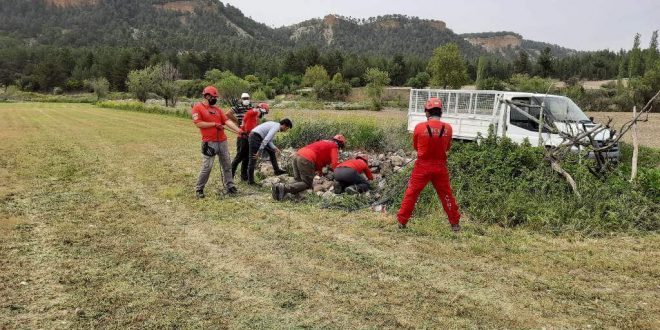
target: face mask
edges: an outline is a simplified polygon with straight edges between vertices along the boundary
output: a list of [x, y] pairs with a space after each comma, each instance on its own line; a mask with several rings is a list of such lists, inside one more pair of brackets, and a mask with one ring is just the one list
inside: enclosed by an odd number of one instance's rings
[[208, 100], [209, 104], [211, 105], [215, 105], [217, 102], [217, 98], [211, 98], [209, 99]]
[[242, 99], [242, 103], [244, 106], [248, 106], [250, 104], [250, 100], [248, 99], [244, 99], [243, 101]]

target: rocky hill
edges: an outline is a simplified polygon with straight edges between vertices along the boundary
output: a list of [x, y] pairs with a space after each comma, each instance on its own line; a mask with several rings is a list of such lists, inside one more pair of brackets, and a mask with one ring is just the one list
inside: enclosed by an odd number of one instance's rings
[[490, 32], [466, 34], [459, 35], [465, 40], [474, 46], [480, 47], [488, 53], [498, 55], [510, 59], [515, 58], [520, 50], [524, 50], [532, 57], [537, 57], [545, 47], [550, 47], [553, 55], [559, 57], [563, 57], [577, 53], [577, 51], [552, 44], [524, 39], [521, 35], [513, 32], [504, 31], [502, 32]]
[[534, 56], [544, 47], [551, 46], [554, 56], [564, 56], [574, 51], [557, 46], [523, 39], [520, 35], [510, 32], [506, 32], [460, 35], [453, 32], [443, 21], [423, 19], [401, 15], [389, 15], [366, 19], [357, 19], [330, 14], [322, 19], [313, 19], [290, 26], [274, 29], [245, 16], [238, 8], [213, 0], [29, 0], [4, 0], [0, 10], [0, 34], [33, 45], [48, 45], [82, 47], [87, 46], [146, 47], [177, 51], [206, 50], [214, 48], [250, 50], [266, 50], [270, 53], [280, 53], [300, 47], [313, 45], [322, 50], [336, 49], [346, 52], [390, 56], [394, 54], [416, 55], [422, 57], [428, 57], [434, 48], [449, 42], [457, 43], [466, 56], [473, 59], [483, 54], [491, 54], [509, 59], [514, 58], [520, 49], [524, 49]]

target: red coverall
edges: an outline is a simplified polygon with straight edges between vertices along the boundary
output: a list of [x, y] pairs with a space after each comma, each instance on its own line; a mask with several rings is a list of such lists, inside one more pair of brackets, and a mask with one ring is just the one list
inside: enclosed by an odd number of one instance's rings
[[431, 119], [426, 122], [420, 123], [415, 128], [413, 138], [413, 145], [417, 152], [418, 157], [413, 168], [400, 210], [397, 215], [398, 222], [405, 225], [413, 213], [414, 207], [422, 190], [431, 181], [438, 195], [449, 221], [453, 225], [459, 223], [460, 216], [459, 209], [451, 190], [448, 170], [446, 164], [446, 153], [451, 146], [452, 136], [452, 126], [437, 119]]

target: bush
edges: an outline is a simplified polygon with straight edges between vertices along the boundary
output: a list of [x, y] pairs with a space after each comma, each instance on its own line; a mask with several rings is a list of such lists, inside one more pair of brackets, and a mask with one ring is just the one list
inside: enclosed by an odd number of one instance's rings
[[295, 123], [294, 127], [285, 134], [277, 136], [277, 145], [283, 147], [288, 147], [299, 148], [321, 139], [328, 139], [337, 134], [342, 134], [346, 136], [348, 149], [370, 150], [375, 151], [382, 151], [402, 148], [404, 143], [408, 143], [409, 139], [406, 137], [410, 134], [405, 130], [405, 125], [398, 128], [391, 128], [385, 129], [370, 121], [339, 122], [304, 121]]
[[317, 82], [314, 86], [314, 91], [318, 99], [325, 100], [343, 100], [350, 94], [351, 90], [351, 86], [343, 80], [341, 73], [338, 73], [334, 75], [332, 80], [324, 82]]
[[93, 91], [97, 98], [99, 100], [105, 97], [109, 91], [109, 83], [107, 79], [103, 77], [98, 78], [94, 78], [90, 79], [84, 81], [85, 86]]
[[312, 87], [319, 83], [324, 83], [330, 80], [327, 72], [323, 66], [319, 65], [314, 65], [316, 66], [308, 67], [306, 70], [302, 80], [302, 86], [307, 87]]
[[185, 118], [190, 118], [191, 116], [190, 109], [174, 109], [170, 107], [165, 107], [158, 105], [149, 105], [141, 102], [129, 101], [102, 101], [95, 104], [100, 107], [105, 108], [138, 112], [147, 113], [168, 115], [180, 117]]
[[384, 89], [390, 82], [390, 80], [388, 72], [380, 70], [376, 68], [370, 68], [366, 70], [365, 76], [365, 80], [367, 83], [367, 94], [370, 98], [372, 110], [382, 110], [382, 97]]
[[405, 85], [410, 87], [419, 89], [428, 86], [428, 84], [430, 80], [430, 75], [426, 72], [419, 72], [416, 76], [409, 78]]
[[262, 90], [260, 88], [252, 93], [251, 98], [254, 101], [265, 101], [269, 99], [268, 95]]
[[480, 90], [503, 90], [507, 89], [504, 82], [494, 77], [487, 77], [489, 78], [485, 78], [478, 81], [476, 87]]
[[[640, 178], [634, 183], [628, 182], [629, 168], [623, 165], [614, 170], [605, 181], [596, 180], [583, 164], [566, 162], [563, 167], [572, 174], [583, 198], [576, 198], [564, 178], [551, 170], [549, 164], [543, 160], [543, 150], [526, 145], [517, 145], [507, 139], [499, 140], [488, 138], [479, 143], [455, 143], [448, 161], [453, 190], [462, 212], [472, 220], [506, 227], [521, 226], [537, 230], [557, 233], [567, 231], [578, 231], [588, 235], [601, 235], [611, 231], [657, 231], [660, 227], [660, 206], [658, 194], [660, 151], [643, 148], [644, 160], [640, 162]], [[439, 215], [442, 209], [430, 184], [422, 193], [415, 211], [417, 215]], [[394, 196], [393, 206], [399, 208], [411, 168], [389, 181], [387, 194]], [[625, 152], [622, 165], [629, 162], [630, 156]]]
[[537, 76], [531, 77], [526, 74], [514, 74], [509, 81], [509, 89], [513, 91], [523, 92], [546, 93], [552, 85], [553, 87], [555, 82], [551, 79], [542, 78]]

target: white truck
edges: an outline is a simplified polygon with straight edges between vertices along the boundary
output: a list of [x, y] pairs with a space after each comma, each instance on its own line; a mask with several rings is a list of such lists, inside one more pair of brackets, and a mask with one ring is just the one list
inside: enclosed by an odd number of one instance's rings
[[[493, 125], [493, 132], [499, 137], [507, 137], [517, 143], [522, 143], [526, 139], [534, 146], [556, 146], [564, 141], [559, 134], [552, 133], [553, 128], [571, 134], [582, 132], [596, 126], [593, 122], [571, 99], [564, 96], [519, 92], [468, 90], [412, 89], [410, 95], [408, 117], [408, 130], [412, 131], [417, 124], [426, 120], [424, 106], [427, 99], [434, 97], [442, 99], [443, 103], [443, 121], [450, 123], [453, 129], [453, 138], [463, 140], [476, 140], [479, 135], [483, 137], [488, 136], [489, 127]], [[604, 130], [596, 136], [596, 143], [600, 146], [614, 133], [609, 130]], [[607, 151], [607, 157], [618, 159], [619, 153], [617, 145]]]

